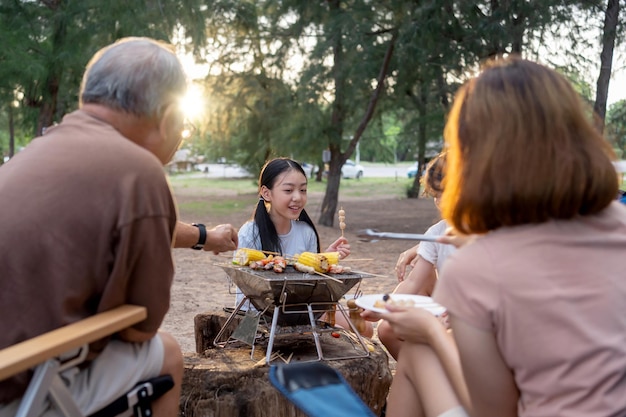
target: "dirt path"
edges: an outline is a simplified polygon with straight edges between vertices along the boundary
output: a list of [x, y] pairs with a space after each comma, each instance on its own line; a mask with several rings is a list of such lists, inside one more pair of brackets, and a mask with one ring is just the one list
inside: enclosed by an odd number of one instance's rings
[[[339, 202], [346, 212], [346, 226], [345, 235], [350, 241], [353, 259], [373, 258], [375, 260], [353, 262], [349, 265], [355, 269], [388, 276], [384, 278], [375, 277], [364, 279], [360, 287], [364, 294], [391, 292], [397, 283], [393, 268], [400, 252], [414, 245], [414, 242], [395, 240], [372, 242], [359, 242], [354, 234], [361, 229], [369, 228], [390, 232], [402, 232], [423, 233], [427, 228], [438, 220], [438, 213], [430, 199], [387, 199], [377, 200], [375, 196], [364, 198], [353, 198]], [[229, 290], [229, 282], [226, 274], [221, 268], [215, 265], [230, 260], [223, 256], [215, 256], [207, 252], [187, 249], [175, 249], [176, 274], [172, 294], [171, 308], [164, 321], [163, 328], [177, 338], [185, 352], [195, 352], [194, 327], [193, 321], [196, 314], [233, 305], [235, 296]], [[203, 218], [193, 218], [191, 214], [181, 210], [180, 216], [183, 221], [192, 222], [202, 222], [209, 226], [225, 223], [230, 223], [239, 228], [250, 216], [256, 199], [254, 195], [240, 196], [242, 210], [225, 215], [213, 216], [209, 213]], [[322, 249], [333, 242], [340, 234], [339, 227], [331, 228], [319, 226]], [[307, 210], [314, 221], [319, 217], [322, 195], [310, 195]], [[186, 191], [174, 191], [179, 202], [202, 198], [220, 199], [220, 196], [197, 197]], [[229, 201], [234, 198], [230, 194]]]

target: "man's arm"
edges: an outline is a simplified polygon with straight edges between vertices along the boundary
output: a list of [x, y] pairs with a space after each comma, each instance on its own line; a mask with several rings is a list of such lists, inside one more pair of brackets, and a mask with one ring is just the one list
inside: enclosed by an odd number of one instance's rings
[[[231, 224], [222, 224], [210, 229], [206, 229], [206, 239], [202, 249], [206, 251], [211, 251], [217, 254], [223, 252], [237, 250], [238, 238], [236, 229]], [[201, 232], [200, 227], [191, 224], [178, 221], [176, 227], [173, 243], [173, 248], [191, 248], [197, 245], [199, 242]]]

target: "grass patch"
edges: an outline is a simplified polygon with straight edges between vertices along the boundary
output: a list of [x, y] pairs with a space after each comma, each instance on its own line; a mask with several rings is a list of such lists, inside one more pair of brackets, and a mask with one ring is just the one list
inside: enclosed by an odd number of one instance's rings
[[241, 200], [238, 200], [226, 198], [222, 198], [215, 200], [199, 200], [178, 202], [179, 211], [192, 215], [205, 215], [209, 213], [212, 215], [226, 215], [230, 213], [237, 212], [247, 208], [243, 205]]
[[[215, 213], [224, 213], [230, 211], [236, 211], [241, 208], [241, 200], [237, 200], [237, 196], [256, 195], [257, 189], [254, 180], [248, 178], [242, 179], [190, 178], [180, 175], [169, 178], [175, 193], [181, 196], [207, 197], [206, 200], [191, 199], [194, 201], [180, 202], [181, 209], [201, 212], [209, 209]], [[378, 199], [393, 198], [406, 198], [406, 190], [411, 184], [411, 180], [404, 178], [367, 178], [357, 179], [341, 179], [339, 191], [339, 198], [374, 198]], [[309, 180], [308, 187], [308, 194], [325, 194], [327, 185], [326, 179], [320, 182]], [[213, 196], [219, 196], [219, 199], [211, 198]], [[253, 197], [249, 202], [253, 203]]]
[[[358, 180], [352, 179], [342, 179], [339, 192], [340, 197], [361, 197], [384, 198], [389, 198], [406, 197], [407, 180], [403, 178], [402, 179], [390, 178], [366, 178]], [[325, 192], [326, 182], [322, 191]]]
[[[181, 175], [169, 177], [170, 183], [175, 190], [181, 190], [190, 189], [194, 190], [199, 189], [203, 189], [208, 191], [215, 191], [221, 195], [220, 191], [227, 191], [231, 194], [246, 194], [256, 192], [256, 181], [249, 178], [239, 179], [217, 178], [192, 177]], [[208, 194], [213, 194], [212, 192]]]

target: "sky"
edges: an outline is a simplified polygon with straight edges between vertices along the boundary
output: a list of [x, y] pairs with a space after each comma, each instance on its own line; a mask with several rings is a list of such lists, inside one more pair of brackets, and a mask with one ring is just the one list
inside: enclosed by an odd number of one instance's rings
[[623, 66], [619, 71], [614, 71], [611, 79], [609, 83], [609, 90], [607, 102], [608, 106], [618, 101], [626, 99], [626, 70]]

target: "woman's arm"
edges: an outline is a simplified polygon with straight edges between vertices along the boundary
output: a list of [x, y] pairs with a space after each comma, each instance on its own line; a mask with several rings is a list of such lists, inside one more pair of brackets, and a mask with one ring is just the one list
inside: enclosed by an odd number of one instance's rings
[[472, 416], [489, 416], [512, 417], [517, 416], [517, 408], [519, 393], [512, 373], [504, 361], [499, 350], [493, 333], [479, 329], [468, 324], [457, 317], [451, 316], [450, 320], [460, 357], [466, 384], [471, 398], [473, 410]]
[[401, 308], [393, 306], [388, 306], [389, 313], [378, 314], [382, 319], [387, 320], [392, 327], [395, 334], [405, 343], [426, 344], [431, 347], [437, 356], [459, 400], [465, 409], [470, 410], [470, 399], [463, 375], [459, 354], [455, 341], [449, 332], [443, 327], [438, 318], [426, 310], [419, 308]]

